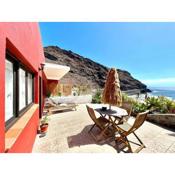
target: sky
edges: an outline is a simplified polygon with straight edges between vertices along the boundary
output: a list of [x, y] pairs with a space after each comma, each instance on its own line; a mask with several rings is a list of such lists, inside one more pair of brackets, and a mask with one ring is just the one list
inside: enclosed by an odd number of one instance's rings
[[87, 22], [83, 23], [71, 22], [63, 23], [65, 22], [57, 22], [49, 23], [39, 23], [42, 37], [43, 46], [57, 46], [67, 50], [70, 50], [83, 56], [109, 67], [113, 67], [129, 71], [133, 77], [141, 81], [150, 87], [175, 87], [175, 23], [153, 23], [115, 22], [93, 23]]

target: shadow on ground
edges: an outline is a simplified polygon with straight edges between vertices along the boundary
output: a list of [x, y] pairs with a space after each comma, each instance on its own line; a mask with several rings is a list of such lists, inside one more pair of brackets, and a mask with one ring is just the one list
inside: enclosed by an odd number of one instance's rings
[[[126, 151], [127, 146], [122, 143], [116, 143], [114, 137], [111, 137], [105, 140], [98, 142], [96, 142], [93, 138], [88, 132], [92, 126], [93, 125], [87, 125], [81, 132], [75, 135], [74, 135], [67, 137], [67, 140], [69, 148], [78, 147], [85, 145], [89, 145], [94, 144], [102, 146], [103, 145], [108, 145], [114, 148], [118, 153], [123, 152], [127, 153], [129, 152], [128, 148]], [[96, 135], [100, 134], [99, 133], [99, 131], [96, 127], [96, 129], [94, 129], [93, 133]]]
[[157, 122], [147, 120], [147, 122], [155, 125], [165, 129], [169, 131], [175, 132], [175, 128], [174, 127], [161, 124], [155, 123]]
[[69, 112], [76, 111], [73, 109], [64, 109], [62, 110], [56, 111], [52, 111], [51, 115], [54, 114], [64, 113]]
[[175, 133], [171, 133], [173, 134], [169, 134], [167, 135], [174, 136], [175, 138]]

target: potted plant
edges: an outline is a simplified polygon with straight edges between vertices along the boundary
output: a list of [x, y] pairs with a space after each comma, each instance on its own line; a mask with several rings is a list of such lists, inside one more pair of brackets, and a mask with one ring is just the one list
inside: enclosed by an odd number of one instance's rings
[[47, 115], [43, 117], [40, 122], [41, 124], [40, 125], [40, 129], [41, 133], [46, 133], [48, 128], [49, 122], [48, 124], [49, 120], [48, 115]]

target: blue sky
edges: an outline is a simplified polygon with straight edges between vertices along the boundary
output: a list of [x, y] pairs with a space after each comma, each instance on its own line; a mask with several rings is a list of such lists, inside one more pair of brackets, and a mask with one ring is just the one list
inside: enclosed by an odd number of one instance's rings
[[115, 22], [109, 23], [64, 23], [60, 22], [54, 23], [49, 23], [40, 23], [40, 28], [42, 36], [43, 45], [46, 46], [54, 45], [69, 50], [71, 50], [85, 57], [90, 58], [95, 61], [105, 65], [109, 67], [114, 67], [126, 70], [130, 72], [134, 77], [140, 80], [145, 83], [149, 86], [158, 87], [175, 87], [175, 23], [124, 23], [120, 22], [114, 23]]

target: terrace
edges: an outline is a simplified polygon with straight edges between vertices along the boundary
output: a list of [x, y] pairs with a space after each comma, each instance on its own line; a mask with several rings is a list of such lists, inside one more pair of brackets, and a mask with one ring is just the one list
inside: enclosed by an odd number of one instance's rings
[[[33, 153], [116, 153], [119, 151], [123, 152], [117, 148], [115, 143], [112, 138], [107, 140], [107, 141], [98, 143], [94, 141], [94, 140], [88, 132], [89, 128], [92, 126], [93, 122], [89, 116], [87, 112], [86, 107], [83, 103], [77, 107], [77, 111], [68, 111], [54, 114], [50, 115], [49, 128], [47, 134], [43, 137], [40, 135], [37, 136], [33, 149]], [[146, 148], [142, 149], [140, 153], [171, 153], [175, 152], [175, 130], [162, 127], [146, 121], [136, 132], [142, 140], [146, 146]], [[131, 135], [128, 139], [135, 142], [135, 138]], [[129, 119], [129, 123], [133, 123], [134, 118]], [[133, 148], [138, 145], [132, 144], [131, 145]]]

